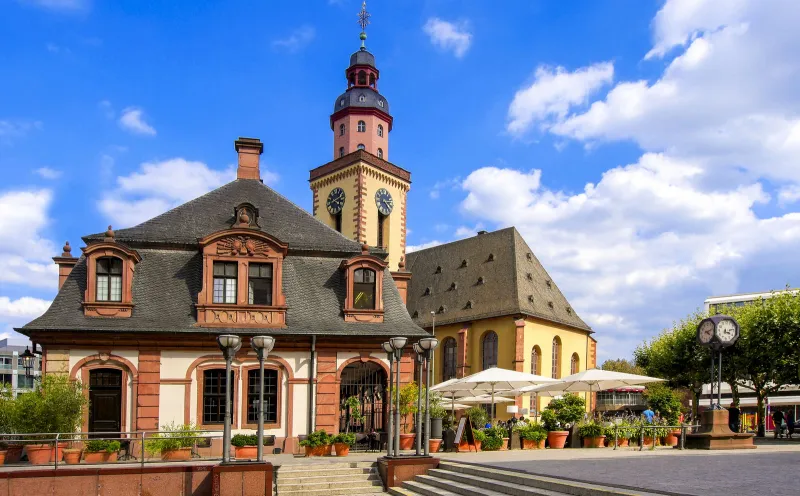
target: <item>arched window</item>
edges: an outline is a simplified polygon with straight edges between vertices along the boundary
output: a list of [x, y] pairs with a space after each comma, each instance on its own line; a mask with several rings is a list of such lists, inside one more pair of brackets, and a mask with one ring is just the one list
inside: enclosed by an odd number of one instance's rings
[[552, 362], [551, 377], [555, 379], [560, 379], [561, 375], [560, 368], [561, 370], [561, 346], [562, 346], [560, 338], [557, 336], [553, 339], [552, 346]]
[[357, 147], [358, 150], [365, 150], [365, 145], [363, 144], [358, 144]]
[[96, 301], [109, 301], [118, 302], [122, 301], [122, 260], [115, 257], [105, 257], [97, 259], [96, 265]]
[[354, 274], [353, 289], [354, 299], [353, 307], [356, 309], [375, 309], [375, 287], [376, 275], [374, 270], [368, 269], [355, 269]]
[[366, 85], [367, 83], [367, 79], [366, 72], [362, 70], [358, 72], [358, 84], [361, 85]]
[[376, 82], [375, 74], [373, 74], [371, 73], [369, 77], [370, 85], [372, 87], [374, 87]]
[[344, 147], [340, 147], [339, 150], [339, 157], [343, 157], [345, 153], [345, 151]]
[[378, 157], [382, 159], [384, 158], [383, 153], [383, 152], [382, 148], [378, 148]]
[[379, 137], [383, 137], [383, 127], [380, 123], [377, 127], [377, 134]]
[[456, 377], [457, 344], [455, 338], [449, 337], [444, 340], [443, 347], [443, 357], [442, 380], [443, 382]]
[[366, 125], [365, 121], [361, 120], [359, 122], [358, 120], [357, 128], [358, 132], [365, 132], [366, 130]]
[[346, 127], [344, 123], [341, 123], [339, 127], [340, 136], [343, 136], [345, 133]]
[[580, 361], [579, 357], [576, 352], [572, 354], [571, 360], [570, 371], [570, 375], [575, 374], [577, 374], [580, 370]]
[[[530, 373], [536, 375], [541, 375], [541, 370], [542, 354], [541, 350], [538, 345], [533, 347], [531, 354], [531, 366]], [[530, 399], [530, 415], [533, 416], [538, 410], [538, 404], [536, 400], [537, 398], [535, 394], [531, 394]]]
[[482, 346], [482, 365], [484, 370], [497, 366], [498, 348], [498, 335], [493, 331], [489, 331], [484, 336]]

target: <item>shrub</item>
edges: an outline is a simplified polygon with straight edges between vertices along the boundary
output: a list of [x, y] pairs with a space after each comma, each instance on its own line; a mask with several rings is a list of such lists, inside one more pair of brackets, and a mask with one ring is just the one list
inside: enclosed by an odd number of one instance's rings
[[659, 413], [668, 423], [668, 425], [676, 426], [679, 422], [682, 406], [680, 396], [674, 391], [665, 385], [660, 383], [655, 383], [648, 386], [644, 393], [644, 397], [651, 409]]
[[561, 430], [556, 416], [555, 411], [546, 409], [541, 414], [542, 423], [547, 431], [556, 431]]
[[486, 439], [487, 436], [484, 430], [474, 430], [473, 433], [473, 437], [475, 441], [483, 443]]
[[609, 426], [604, 429], [605, 434], [612, 442], [615, 438], [618, 440], [634, 438], [634, 428], [633, 424], [626, 420], [620, 422]]
[[485, 440], [481, 443], [481, 450], [486, 451], [492, 451], [499, 450], [503, 443], [502, 438], [494, 436], [487, 436]]
[[154, 434], [150, 439], [145, 441], [145, 449], [147, 453], [153, 455], [168, 451], [184, 448], [192, 447], [200, 436], [204, 431], [198, 429], [193, 423], [183, 424], [176, 424], [173, 422], [162, 426], [162, 433]]
[[529, 424], [516, 426], [514, 429], [519, 435], [521, 439], [539, 442], [547, 438], [547, 430], [541, 424], [535, 423], [531, 423]]
[[566, 427], [577, 422], [583, 418], [585, 414], [585, 400], [571, 393], [567, 393], [562, 397], [552, 399], [545, 409], [545, 411], [550, 410], [554, 412], [556, 420], [562, 427]]
[[505, 438], [509, 437], [508, 430], [503, 427], [499, 426], [495, 426], [485, 430], [487, 437], [494, 437]]
[[[231, 444], [236, 447], [253, 446], [258, 446], [258, 438], [257, 434], [235, 434], [231, 440]], [[262, 445], [265, 446], [269, 445], [269, 436], [264, 436]]]
[[6, 422], [10, 422], [10, 429], [21, 434], [37, 433], [74, 433], [80, 428], [87, 403], [80, 381], [71, 381], [65, 374], [50, 374], [44, 376], [41, 380], [36, 382], [32, 391], [18, 395], [16, 399], [11, 401], [11, 406], [7, 405], [7, 416]]
[[466, 411], [466, 414], [470, 421], [474, 429], [479, 429], [484, 427], [488, 421], [488, 416], [485, 410], [479, 406], [473, 406]]
[[309, 447], [314, 448], [326, 445], [330, 445], [331, 443], [332, 436], [328, 435], [324, 429], [310, 433], [305, 440], [300, 441], [300, 446], [305, 447]]
[[105, 452], [109, 453], [113, 453], [119, 451], [121, 447], [120, 441], [112, 440], [93, 439], [85, 442], [85, 451], [91, 453]]
[[[412, 381], [401, 388], [399, 392], [400, 400], [400, 410], [403, 433], [408, 433], [408, 420], [411, 414], [417, 413], [417, 405], [418, 387], [416, 383]], [[390, 389], [392, 403], [396, 406], [394, 389]]]
[[359, 423], [364, 421], [365, 417], [361, 412], [361, 405], [359, 400], [357, 396], [350, 396], [344, 401], [343, 406], [349, 410], [349, 419], [346, 425], [345, 431], [349, 432], [351, 425], [355, 422]]
[[580, 437], [585, 438], [594, 438], [598, 437], [603, 436], [604, 431], [603, 426], [593, 421], [592, 421], [579, 425], [578, 430]]
[[333, 438], [333, 443], [344, 444], [351, 446], [355, 444], [356, 438], [355, 434], [351, 433], [340, 433]]

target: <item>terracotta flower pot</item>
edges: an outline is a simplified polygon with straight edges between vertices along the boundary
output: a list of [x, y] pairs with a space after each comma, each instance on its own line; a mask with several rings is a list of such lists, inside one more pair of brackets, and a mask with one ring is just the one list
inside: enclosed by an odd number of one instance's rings
[[583, 448], [599, 448], [604, 447], [605, 436], [599, 436], [595, 437], [589, 437], [583, 438]]
[[50, 463], [52, 447], [48, 445], [41, 444], [39, 445], [28, 445], [25, 447], [29, 462], [33, 465], [42, 465]]
[[565, 445], [567, 438], [569, 434], [569, 431], [549, 431], [548, 434], [548, 442], [551, 449], [563, 449]]
[[313, 456], [313, 448], [309, 446], [303, 446], [305, 454], [306, 457], [310, 457]]
[[523, 450], [544, 449], [545, 444], [545, 440], [543, 439], [540, 441], [522, 439]]
[[442, 439], [430, 439], [429, 442], [429, 452], [432, 453], [436, 453], [438, 452], [440, 448], [442, 443]]
[[508, 442], [509, 438], [505, 437], [506, 438], [502, 438], [502, 443], [499, 449], [499, 450], [504, 451], [508, 450]]
[[477, 451], [481, 451], [481, 449], [482, 441], [478, 440], [475, 440], [475, 446], [477, 450]]
[[66, 443], [58, 443], [56, 448], [51, 448], [51, 457], [50, 462], [54, 462], [57, 458], [60, 462], [63, 458], [63, 452], [65, 448], [69, 445], [65, 442]]
[[400, 434], [400, 450], [409, 450], [414, 449], [416, 434]]
[[644, 436], [643, 441], [643, 446], [652, 446], [654, 442], [654, 440], [652, 437]]
[[21, 458], [23, 449], [23, 445], [17, 444], [13, 444], [8, 446], [6, 453], [5, 462], [9, 464], [12, 463], [19, 463]]
[[4, 450], [0, 450], [0, 465], [4, 465], [7, 452]]
[[242, 447], [235, 447], [235, 459], [253, 459], [257, 458], [257, 446], [244, 446]]
[[345, 456], [349, 455], [350, 445], [346, 443], [336, 443], [334, 445], [334, 449], [337, 457], [338, 456]]
[[[620, 447], [625, 447], [629, 446], [629, 442], [628, 438], [621, 438], [617, 439], [617, 446]], [[609, 442], [609, 446], [611, 446], [611, 442]]]
[[103, 451], [99, 452], [84, 452], [84, 460], [87, 464], [108, 463], [117, 461], [118, 456], [117, 452], [110, 452]]
[[185, 461], [191, 459], [191, 447], [187, 447], [183, 448], [179, 448], [174, 450], [166, 450], [161, 453], [161, 457], [163, 461]]
[[674, 431], [663, 438], [662, 444], [666, 446], [677, 446], [679, 440], [680, 430]]
[[80, 463], [81, 458], [82, 450], [72, 448], [74, 449], [64, 449], [63, 454], [64, 461], [66, 464], [75, 465]]
[[330, 455], [331, 451], [331, 445], [323, 445], [315, 447], [305, 447], [306, 451], [306, 457], [321, 456], [326, 456]]

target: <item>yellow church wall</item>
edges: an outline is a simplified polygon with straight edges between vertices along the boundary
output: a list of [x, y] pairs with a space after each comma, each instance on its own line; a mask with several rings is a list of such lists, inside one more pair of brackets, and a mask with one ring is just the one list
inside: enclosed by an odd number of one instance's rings
[[366, 167], [365, 178], [365, 185], [366, 195], [364, 208], [366, 215], [366, 221], [365, 234], [367, 242], [370, 246], [378, 246], [378, 211], [375, 199], [375, 194], [380, 188], [384, 188], [390, 193], [394, 205], [391, 213], [388, 217], [388, 228], [384, 232], [384, 241], [385, 247], [389, 253], [388, 261], [390, 270], [397, 271], [400, 258], [405, 255], [405, 224], [404, 213], [406, 198], [407, 184], [371, 167]]
[[333, 229], [335, 229], [335, 217], [329, 213], [326, 206], [328, 197], [331, 191], [339, 186], [345, 193], [345, 203], [342, 212], [342, 233], [350, 239], [355, 239], [356, 226], [354, 220], [357, 204], [357, 189], [358, 165], [356, 164], [314, 182], [310, 185], [312, 189], [317, 188], [317, 202], [314, 214], [316, 218]]
[[462, 328], [462, 324], [452, 324], [454, 325], [437, 326], [435, 332], [435, 336], [439, 341], [439, 345], [434, 352], [434, 364], [433, 383], [437, 384], [443, 381], [443, 371], [442, 366], [444, 362], [444, 348], [443, 346], [444, 340], [450, 337], [458, 341], [458, 331]]

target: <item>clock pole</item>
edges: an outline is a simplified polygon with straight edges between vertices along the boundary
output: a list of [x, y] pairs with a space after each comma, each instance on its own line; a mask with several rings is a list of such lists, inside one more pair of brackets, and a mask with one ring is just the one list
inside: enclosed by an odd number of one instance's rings
[[719, 349], [718, 370], [718, 389], [717, 393], [718, 395], [718, 399], [717, 403], [718, 409], [722, 409], [721, 402], [721, 380], [722, 358], [722, 348]]

